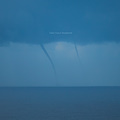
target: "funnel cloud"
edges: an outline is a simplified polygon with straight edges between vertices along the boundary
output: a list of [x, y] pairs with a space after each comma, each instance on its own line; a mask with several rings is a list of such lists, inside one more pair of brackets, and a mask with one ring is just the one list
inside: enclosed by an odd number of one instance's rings
[[48, 59], [51, 64], [52, 67], [55, 75], [56, 77], [56, 70], [53, 62], [50, 56], [45, 48], [43, 44], [40, 44], [41, 47]]

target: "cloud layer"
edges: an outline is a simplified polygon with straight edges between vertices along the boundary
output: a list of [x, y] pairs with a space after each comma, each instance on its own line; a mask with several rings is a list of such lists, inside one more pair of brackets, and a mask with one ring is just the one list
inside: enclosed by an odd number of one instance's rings
[[[120, 2], [117, 0], [104, 0], [97, 1], [95, 0], [90, 1], [88, 0], [80, 0], [82, 1], [77, 0], [73, 1], [73, 0], [66, 1], [68, 0], [55, 1], [57, 0], [24, 0], [18, 1], [14, 0], [8, 1], [10, 0], [1, 0], [0, 3], [0, 45], [3, 45], [8, 44], [11, 42], [20, 43], [37, 44], [41, 44], [61, 41], [70, 42], [75, 42], [82, 45], [85, 44], [95, 43], [108, 42], [120, 42], [120, 32], [119, 34], [120, 28], [120, 6], [119, 8]], [[50, 32], [72, 32], [72, 34], [63, 35], [63, 34], [57, 35], [59, 34], [54, 34], [52, 35], [48, 33]]]

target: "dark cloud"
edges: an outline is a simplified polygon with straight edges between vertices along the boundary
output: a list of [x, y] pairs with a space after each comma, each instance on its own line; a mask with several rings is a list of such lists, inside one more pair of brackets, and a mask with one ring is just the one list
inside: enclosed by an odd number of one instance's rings
[[[74, 41], [79, 44], [101, 43], [102, 42], [120, 42], [120, 32], [119, 34], [120, 28], [120, 6], [119, 8], [120, 2], [117, 0], [104, 0], [97, 0], [99, 1], [93, 0], [92, 1], [86, 0], [80, 0], [82, 1], [77, 0], [73, 1], [74, 0], [63, 0], [59, 1], [53, 0], [24, 0], [18, 1], [14, 0], [8, 1], [10, 0], [1, 0], [0, 3], [0, 45], [4, 45], [9, 43], [10, 42], [26, 43], [33, 44], [41, 44], [59, 41], [74, 42]], [[72, 32], [72, 34], [54, 34], [50, 34], [50, 32]]]

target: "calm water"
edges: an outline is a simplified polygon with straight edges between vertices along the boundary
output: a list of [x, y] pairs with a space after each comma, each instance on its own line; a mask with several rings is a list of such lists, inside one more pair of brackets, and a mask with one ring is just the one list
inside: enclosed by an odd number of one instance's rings
[[8, 88], [0, 88], [0, 120], [120, 120], [120, 87], [75, 87], [77, 88], [71, 87], [59, 87], [57, 88], [53, 87], [49, 88], [49, 87], [44, 88], [34, 87], [15, 87], [17, 88], [11, 87]]

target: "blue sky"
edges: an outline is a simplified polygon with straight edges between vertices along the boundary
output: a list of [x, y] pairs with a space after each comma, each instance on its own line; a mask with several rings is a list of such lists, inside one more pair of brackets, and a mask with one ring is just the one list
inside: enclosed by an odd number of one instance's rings
[[[19, 1], [13, 0], [1, 0], [0, 3], [0, 69], [0, 86], [63, 86], [120, 86], [120, 33], [119, 35], [120, 27], [120, 2], [117, 0], [91, 0], [93, 1], [85, 0], [60, 0], [62, 1], [54, 0], [24, 0]], [[54, 66], [57, 74], [55, 75], [53, 68]]]

